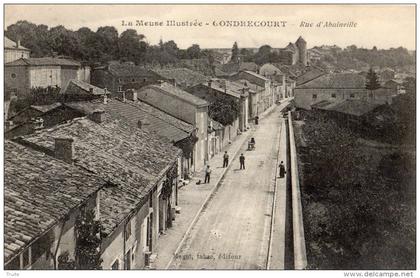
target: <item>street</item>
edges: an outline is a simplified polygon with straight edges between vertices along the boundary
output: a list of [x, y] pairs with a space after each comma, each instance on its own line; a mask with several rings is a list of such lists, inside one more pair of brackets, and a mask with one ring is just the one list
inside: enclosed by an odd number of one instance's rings
[[[203, 211], [172, 263], [169, 269], [266, 269], [273, 199], [274, 180], [277, 164], [281, 119], [279, 110], [277, 108], [256, 127], [248, 131], [253, 133], [256, 143], [256, 150], [247, 151], [247, 142], [243, 144], [239, 153], [230, 163], [232, 163], [215, 194]], [[239, 156], [242, 152], [245, 157], [246, 170], [239, 170]], [[211, 165], [212, 169], [222, 167], [222, 160], [218, 165]]]

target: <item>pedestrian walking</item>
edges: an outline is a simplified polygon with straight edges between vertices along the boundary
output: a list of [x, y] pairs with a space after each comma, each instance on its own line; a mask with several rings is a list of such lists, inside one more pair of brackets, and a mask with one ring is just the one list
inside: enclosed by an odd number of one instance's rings
[[279, 166], [279, 172], [280, 178], [284, 178], [285, 174], [286, 170], [285, 172], [285, 167], [283, 162], [282, 160]]
[[229, 156], [226, 150], [223, 156], [223, 168], [227, 167], [228, 165], [229, 160]]
[[210, 183], [210, 176], [211, 172], [210, 165], [207, 165], [207, 168], [205, 170], [205, 178], [204, 183]]
[[240, 162], [240, 169], [245, 169], [245, 156], [243, 154], [242, 152], [239, 158]]

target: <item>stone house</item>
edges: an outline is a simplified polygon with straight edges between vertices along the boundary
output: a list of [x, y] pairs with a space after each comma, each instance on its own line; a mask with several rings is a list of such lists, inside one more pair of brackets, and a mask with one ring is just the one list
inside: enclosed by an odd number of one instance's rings
[[355, 73], [338, 73], [336, 74], [325, 74], [302, 85], [298, 86], [294, 89], [295, 103], [297, 108], [307, 109], [311, 109], [311, 105], [324, 100], [333, 102], [337, 102], [348, 99], [357, 99], [379, 104], [390, 103], [394, 94], [391, 89], [386, 88], [382, 88], [372, 91], [365, 89], [365, 84], [366, 80], [365, 77]]
[[193, 152], [190, 163], [192, 171], [198, 171], [202, 169], [208, 160], [208, 140], [207, 136], [208, 118], [208, 111], [209, 103], [204, 100], [166, 82], [161, 82], [160, 84], [154, 85], [149, 85], [135, 91], [138, 99], [167, 113], [176, 118], [193, 125], [197, 139]]
[[5, 86], [11, 90], [11, 93], [19, 97], [24, 96], [28, 96], [32, 88], [38, 88], [57, 87], [62, 88], [72, 79], [77, 79], [80, 74], [79, 72], [82, 68], [80, 63], [75, 61], [64, 59], [45, 57], [47, 58], [22, 58], [5, 64]]
[[4, 37], [4, 62], [5, 64], [19, 59], [22, 58], [29, 58], [30, 54], [30, 50], [22, 46], [21, 45], [19, 40], [15, 42], [6, 37]]
[[139, 127], [134, 128], [121, 120], [113, 120], [111, 115], [103, 111], [95, 111], [87, 118], [79, 118], [48, 130], [43, 130], [28, 136], [22, 137], [21, 141], [36, 148], [48, 153], [53, 151], [54, 138], [63, 138], [67, 161], [78, 167], [85, 169], [105, 180], [107, 185], [100, 191], [100, 220], [103, 226], [101, 249], [102, 269], [141, 269], [151, 267], [156, 243], [161, 232], [170, 227], [174, 217], [175, 199], [174, 194], [178, 179], [178, 162], [181, 152], [168, 141]]
[[57, 138], [51, 142], [51, 156], [8, 140], [5, 141], [4, 204], [4, 265], [6, 270], [36, 270], [61, 269], [58, 260], [61, 255], [68, 252], [69, 258], [74, 260], [76, 246], [74, 225], [77, 218], [84, 211], [94, 209], [96, 218], [99, 218], [100, 195], [99, 190], [105, 185], [105, 181], [90, 172], [65, 162], [62, 142]]
[[248, 113], [249, 105], [248, 100], [249, 92], [249, 88], [244, 85], [240, 83], [227, 80], [223, 79], [212, 79], [207, 82], [205, 82], [189, 88], [188, 91], [192, 94], [205, 100], [210, 103], [214, 103], [219, 98], [217, 97], [226, 96], [234, 100], [239, 106], [239, 111], [238, 118], [230, 125], [231, 129], [229, 133], [229, 141], [233, 140], [237, 134], [237, 130], [244, 132], [248, 129], [248, 119], [249, 111]]
[[175, 86], [179, 86], [183, 90], [201, 83], [206, 82], [211, 78], [198, 72], [185, 68], [170, 68], [168, 69], [155, 69], [152, 71], [161, 76], [161, 80], [165, 80]]
[[162, 79], [162, 77], [156, 73], [141, 66], [136, 66], [131, 64], [111, 63], [110, 64], [103, 66], [95, 68], [92, 72], [91, 77], [91, 84], [100, 88], [105, 88], [112, 93], [117, 93], [122, 92], [128, 89], [138, 89], [149, 84], [153, 84]]
[[257, 92], [257, 100], [254, 99], [252, 102], [254, 106], [256, 103], [256, 108], [250, 109], [252, 111], [253, 117], [257, 116], [269, 108], [274, 104], [274, 93], [272, 90], [271, 80], [261, 75], [251, 71], [242, 71], [231, 77], [231, 80], [236, 81], [246, 80], [247, 84], [246, 85], [252, 89]]

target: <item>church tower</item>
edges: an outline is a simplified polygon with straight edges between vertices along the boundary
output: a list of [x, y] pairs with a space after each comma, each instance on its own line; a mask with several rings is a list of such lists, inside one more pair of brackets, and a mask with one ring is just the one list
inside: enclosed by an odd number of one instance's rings
[[305, 40], [300, 36], [295, 43], [298, 49], [299, 55], [299, 62], [306, 66], [307, 64], [307, 44]]

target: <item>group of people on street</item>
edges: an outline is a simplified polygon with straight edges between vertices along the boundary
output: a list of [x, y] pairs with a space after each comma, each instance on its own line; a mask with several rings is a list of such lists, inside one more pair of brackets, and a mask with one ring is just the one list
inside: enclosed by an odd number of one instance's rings
[[[210, 176], [212, 171], [209, 164], [206, 168], [205, 171], [205, 178], [204, 183], [209, 183], [210, 181]], [[286, 172], [285, 167], [283, 162], [282, 160], [279, 166], [279, 174], [280, 178], [284, 178]], [[229, 163], [229, 155], [226, 150], [223, 156], [223, 168], [224, 168], [228, 167]], [[245, 157], [243, 153], [242, 152], [239, 158], [240, 166], [240, 170], [245, 170]]]

